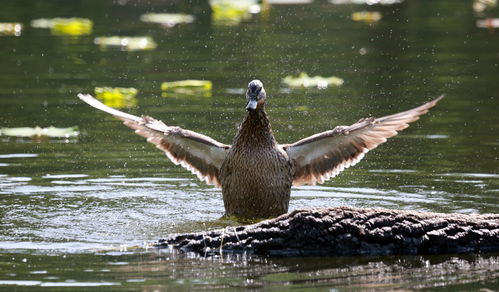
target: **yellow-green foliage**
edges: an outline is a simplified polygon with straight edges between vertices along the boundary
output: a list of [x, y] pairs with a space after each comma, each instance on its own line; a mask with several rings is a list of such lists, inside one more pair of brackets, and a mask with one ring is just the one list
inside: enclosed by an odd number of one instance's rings
[[156, 48], [157, 46], [156, 42], [149, 36], [136, 37], [120, 36], [114, 36], [110, 37], [96, 37], [93, 42], [98, 45], [102, 48], [113, 47], [117, 47], [127, 51], [144, 50], [151, 50]]
[[136, 96], [138, 92], [138, 90], [134, 88], [109, 87], [96, 87], [94, 90], [96, 97], [101, 100], [108, 106], [115, 108], [119, 108], [132, 107], [137, 104]]
[[260, 8], [258, 1], [254, 0], [242, 0], [238, 1], [224, 0], [211, 0], [210, 3], [213, 12], [212, 17], [214, 24], [231, 25], [235, 25], [251, 17], [251, 12], [259, 12]]
[[52, 126], [47, 128], [42, 128], [37, 126], [38, 127], [28, 127], [6, 128], [0, 128], [0, 136], [28, 137], [40, 137], [63, 138], [67, 138], [76, 137], [80, 134], [77, 127], [61, 128], [57, 128]]
[[0, 36], [3, 35], [13, 35], [17, 36], [21, 35], [21, 32], [23, 27], [21, 23], [0, 23]]
[[353, 21], [371, 23], [381, 20], [382, 16], [383, 15], [379, 12], [375, 11], [362, 11], [360, 12], [356, 12], [352, 13], [351, 17]]
[[285, 77], [282, 81], [285, 84], [291, 87], [317, 87], [321, 89], [329, 87], [331, 85], [337, 86], [341, 86], [345, 81], [341, 78], [334, 76], [327, 77], [317, 76], [310, 77], [304, 72], [302, 72], [296, 77], [289, 75]]
[[74, 36], [83, 35], [89, 35], [92, 31], [93, 25], [93, 21], [89, 19], [83, 18], [53, 18], [51, 19], [36, 19], [31, 22], [31, 26], [37, 28], [49, 28], [53, 34], [60, 35], [70, 35]]
[[194, 16], [185, 14], [167, 13], [150, 13], [148, 14], [144, 14], [140, 16], [141, 21], [145, 22], [156, 23], [164, 25], [168, 27], [172, 27], [178, 24], [183, 23], [190, 23], [194, 22], [195, 18]]
[[207, 80], [182, 80], [180, 81], [164, 82], [160, 85], [163, 92], [162, 96], [168, 96], [168, 92], [177, 94], [186, 95], [199, 95], [207, 97], [211, 97], [212, 82]]

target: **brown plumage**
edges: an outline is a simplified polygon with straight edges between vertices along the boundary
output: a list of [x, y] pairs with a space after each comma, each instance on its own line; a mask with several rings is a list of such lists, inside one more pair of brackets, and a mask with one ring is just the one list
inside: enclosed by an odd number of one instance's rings
[[241, 217], [258, 218], [266, 218], [280, 215], [287, 212], [289, 203], [290, 193], [293, 177], [292, 166], [285, 151], [277, 144], [272, 132], [268, 119], [261, 103], [256, 109], [248, 111], [233, 142], [233, 144], [221, 166], [220, 173], [225, 210], [229, 214]]
[[280, 145], [275, 141], [264, 107], [266, 95], [263, 85], [258, 79], [249, 83], [246, 95], [248, 103], [246, 116], [240, 126], [231, 146], [220, 143], [207, 136], [177, 127], [168, 126], [161, 121], [148, 117], [138, 117], [110, 108], [89, 95], [78, 94], [81, 99], [92, 106], [111, 114], [122, 120], [128, 126], [164, 152], [174, 163], [182, 165], [207, 183], [222, 187], [225, 210], [227, 215], [249, 218], [264, 218], [276, 216], [284, 213], [288, 210], [291, 185], [313, 184], [321, 183], [335, 176], [344, 169], [355, 164], [362, 159], [365, 153], [374, 148], [407, 127], [409, 123], [415, 121], [437, 103], [443, 96], [410, 110], [381, 118], [372, 118], [362, 119], [350, 126], [341, 126], [309, 137], [292, 144]]

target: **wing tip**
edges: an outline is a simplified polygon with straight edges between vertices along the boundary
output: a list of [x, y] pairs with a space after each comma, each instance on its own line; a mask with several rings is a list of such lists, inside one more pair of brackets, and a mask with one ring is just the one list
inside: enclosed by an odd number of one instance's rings
[[437, 101], [437, 102], [444, 98], [445, 96], [446, 98], [446, 94], [444, 93], [442, 94], [434, 100]]
[[116, 117], [124, 121], [129, 120], [136, 122], [138, 122], [142, 121], [142, 118], [126, 113], [106, 105], [91, 95], [90, 94], [86, 94], [78, 93], [77, 96], [83, 101], [89, 105], [99, 110], [103, 111]]
[[83, 101], [89, 105], [98, 109], [99, 109], [103, 110], [100, 108], [102, 103], [96, 99], [96, 98], [89, 94], [78, 93], [77, 96], [79, 99]]
[[429, 106], [431, 107], [435, 106], [437, 103], [445, 97], [446, 97], [446, 96], [445, 92], [444, 94], [442, 94], [436, 98], [428, 102], [427, 104], [431, 105]]
[[88, 102], [96, 99], [91, 95], [89, 94], [78, 93], [77, 96], [79, 99], [87, 103], [90, 103]]
[[[200, 179], [208, 184], [218, 187], [222, 187], [217, 174], [208, 173], [204, 173], [182, 157], [176, 157], [171, 153], [169, 149], [165, 149], [161, 144], [161, 139], [157, 137], [152, 137], [148, 135], [146, 131], [151, 130], [162, 132], [164, 132], [164, 129], [160, 129], [154, 124], [159, 122], [162, 125], [166, 127], [166, 125], [160, 121], [148, 116], [139, 117], [125, 113], [110, 107], [104, 104], [91, 95], [89, 94], [78, 93], [77, 97], [89, 105], [95, 108], [108, 113], [122, 120], [126, 126], [130, 127], [135, 130], [136, 133], [141, 136], [146, 137], [148, 142], [155, 144], [158, 149], [163, 150], [167, 157], [176, 165], [180, 165], [196, 175]], [[229, 146], [223, 144], [223, 150], [228, 149]], [[213, 140], [213, 144], [218, 147], [217, 144], [222, 144]], [[152, 125], [147, 126], [147, 123], [152, 123]], [[137, 127], [147, 127], [145, 128], [139, 128]]]

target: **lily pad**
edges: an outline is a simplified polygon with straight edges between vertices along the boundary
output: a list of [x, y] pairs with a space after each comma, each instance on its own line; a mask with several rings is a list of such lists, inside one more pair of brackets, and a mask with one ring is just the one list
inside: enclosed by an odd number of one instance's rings
[[335, 4], [350, 4], [369, 5], [391, 5], [395, 4], [402, 3], [403, 0], [329, 0], [330, 3]]
[[377, 22], [382, 19], [382, 15], [380, 12], [374, 11], [359, 11], [361, 12], [356, 12], [352, 13], [351, 18], [354, 21], [360, 22], [371, 23]]
[[111, 107], [116, 108], [120, 108], [131, 107], [136, 106], [137, 102], [136, 97], [138, 90], [134, 88], [109, 87], [108, 87], [96, 87], [94, 90], [97, 98], [103, 101], [103, 103]]
[[290, 5], [305, 4], [309, 4], [313, 2], [313, 0], [267, 0], [268, 4], [275, 5]]
[[164, 82], [161, 84], [161, 88], [163, 91], [179, 89], [181, 88], [186, 89], [194, 89], [206, 91], [211, 91], [212, 89], [212, 82], [208, 80], [183, 80], [179, 81]]
[[301, 106], [296, 106], [295, 109], [295, 111], [300, 111], [305, 112], [309, 110], [309, 107], [305, 105], [299, 105]]
[[160, 85], [163, 92], [161, 96], [166, 97], [171, 94], [178, 95], [195, 95], [207, 97], [211, 97], [212, 82], [208, 80], [182, 80], [180, 81], [164, 82]]
[[41, 19], [36, 19], [31, 21], [31, 26], [37, 28], [46, 28], [51, 29], [52, 34], [61, 35], [70, 35], [74, 36], [83, 35], [87, 35], [92, 32], [93, 24], [92, 20], [84, 18], [57, 18], [47, 19], [43, 18]]
[[256, 14], [260, 12], [261, 8], [257, 0], [242, 0], [238, 1], [224, 0], [210, 0], [210, 4], [213, 11], [212, 16], [213, 21], [215, 24], [228, 25], [236, 25], [242, 22], [242, 21], [250, 19], [252, 14]]
[[0, 136], [26, 137], [31, 137], [35, 138], [39, 137], [62, 138], [73, 138], [78, 136], [79, 132], [77, 127], [61, 128], [57, 128], [52, 126], [47, 128], [42, 128], [37, 126], [38, 127], [29, 127], [7, 128], [0, 128]]
[[96, 37], [93, 42], [98, 45], [102, 48], [107, 48], [111, 47], [119, 48], [122, 50], [126, 51], [147, 50], [151, 50], [156, 48], [157, 46], [156, 42], [149, 36], [136, 37], [120, 36], [114, 36], [110, 37]]
[[23, 27], [21, 23], [17, 23], [13, 22], [15, 23], [0, 23], [0, 36], [5, 35], [5, 36], [9, 35], [16, 36], [20, 36]]
[[289, 75], [284, 78], [282, 82], [287, 85], [291, 87], [316, 87], [320, 89], [324, 89], [332, 85], [337, 86], [341, 86], [345, 81], [341, 78], [333, 76], [328, 77], [316, 76], [310, 77], [305, 72], [301, 72], [298, 77], [291, 76]]
[[185, 23], [190, 23], [194, 22], [195, 18], [193, 15], [184, 14], [164, 13], [150, 13], [148, 14], [144, 14], [140, 16], [141, 21], [160, 24], [167, 27], [172, 27], [178, 24]]

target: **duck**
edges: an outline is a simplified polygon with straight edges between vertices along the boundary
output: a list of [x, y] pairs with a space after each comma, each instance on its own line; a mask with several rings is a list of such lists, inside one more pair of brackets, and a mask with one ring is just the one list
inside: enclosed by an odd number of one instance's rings
[[441, 100], [444, 95], [409, 110], [378, 118], [371, 117], [361, 119], [349, 126], [337, 126], [333, 129], [318, 133], [290, 144], [279, 144], [275, 139], [265, 108], [267, 95], [262, 82], [258, 80], [252, 80], [248, 85], [246, 93], [246, 112], [231, 145], [221, 143], [210, 137], [193, 131], [170, 125], [149, 116], [135, 116], [107, 106], [88, 94], [77, 94], [80, 99], [91, 106], [114, 116], [165, 153], [172, 162], [185, 168], [210, 185], [221, 187], [225, 211], [225, 215], [244, 219], [269, 218], [278, 216], [288, 211], [292, 186], [311, 185], [320, 184], [336, 176], [345, 169], [358, 163], [367, 152], [382, 144], [425, 114]]

